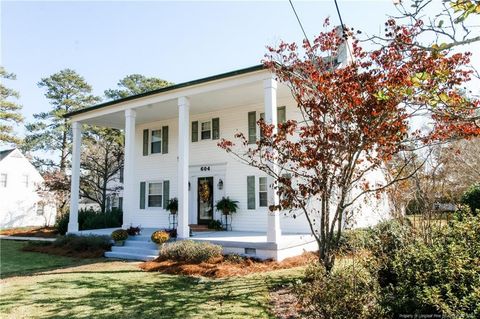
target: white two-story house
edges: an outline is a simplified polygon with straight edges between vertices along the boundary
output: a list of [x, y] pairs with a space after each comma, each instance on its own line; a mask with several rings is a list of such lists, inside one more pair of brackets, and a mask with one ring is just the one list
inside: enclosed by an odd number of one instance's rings
[[[140, 225], [145, 228], [155, 228], [160, 229], [169, 227], [169, 213], [165, 208], [168, 200], [174, 197], [178, 198], [179, 204], [177, 232], [180, 239], [190, 237], [189, 225], [205, 224], [212, 220], [218, 220], [222, 217], [214, 208], [215, 203], [224, 196], [239, 202], [239, 211], [233, 215], [231, 228], [235, 232], [248, 232], [265, 234], [264, 240], [270, 251], [264, 255], [278, 260], [294, 253], [280, 253], [282, 239], [289, 234], [309, 234], [310, 230], [306, 218], [301, 214], [294, 217], [287, 212], [269, 212], [268, 206], [278, 199], [269, 186], [273, 181], [260, 171], [241, 163], [217, 145], [221, 138], [233, 140], [235, 132], [244, 132], [253, 143], [260, 134], [256, 121], [262, 116], [267, 122], [274, 123], [288, 119], [300, 119], [301, 115], [287, 85], [277, 82], [270, 71], [261, 65], [167, 87], [154, 91], [94, 106], [68, 114], [73, 128], [72, 191], [69, 232], [78, 232], [77, 216], [82, 123], [124, 129], [125, 137], [125, 155], [123, 201], [124, 227]], [[358, 226], [364, 226], [375, 223], [388, 216], [388, 204], [386, 200], [380, 200], [367, 206], [359, 205]], [[201, 195], [206, 188], [208, 196]]]

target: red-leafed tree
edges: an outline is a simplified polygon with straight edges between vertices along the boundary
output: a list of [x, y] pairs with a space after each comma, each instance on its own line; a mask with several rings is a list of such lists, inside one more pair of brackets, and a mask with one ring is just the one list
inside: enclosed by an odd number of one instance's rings
[[[412, 172], [400, 168], [382, 182], [371, 183], [368, 175], [383, 169], [392, 156], [452, 138], [466, 138], [480, 134], [480, 128], [475, 121], [480, 101], [468, 99], [461, 86], [471, 78], [468, 66], [470, 54], [429, 51], [410, 45], [421, 30], [419, 22], [413, 26], [398, 26], [394, 19], [386, 22], [388, 44], [375, 51], [367, 52], [361, 48], [352, 31], [347, 29], [341, 37], [336, 30], [322, 33], [311, 43], [304, 41], [302, 54], [296, 44], [281, 43], [277, 48], [270, 48], [264, 63], [274, 74], [279, 81], [288, 85], [303, 117], [303, 121], [289, 120], [277, 126], [258, 121], [263, 137], [252, 147], [243, 133], [235, 134], [236, 141], [222, 140], [218, 145], [249, 165], [256, 167], [277, 181], [272, 186], [281, 198], [279, 206], [270, 206], [270, 211], [287, 210], [291, 212], [303, 212], [319, 245], [320, 259], [328, 270], [335, 264], [333, 250], [340, 237], [343, 223], [351, 213], [355, 203], [368, 194], [379, 195], [389, 185], [409, 177]], [[337, 67], [335, 57], [347, 39], [353, 39], [351, 49], [346, 52], [351, 58], [351, 63]], [[423, 119], [429, 129], [413, 130], [411, 125], [418, 118]], [[320, 205], [311, 205], [317, 200]]]

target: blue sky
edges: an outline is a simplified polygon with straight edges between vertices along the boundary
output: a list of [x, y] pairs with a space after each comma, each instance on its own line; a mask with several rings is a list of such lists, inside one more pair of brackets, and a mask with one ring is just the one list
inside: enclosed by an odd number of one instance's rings
[[[273, 45], [281, 39], [289, 41], [302, 41], [302, 34], [288, 1], [253, 2], [168, 2], [160, 1], [138, 2], [108, 1], [103, 2], [87, 1], [77, 2], [69, 1], [43, 2], [1, 1], [1, 63], [9, 71], [17, 74], [17, 81], [10, 81], [7, 85], [19, 91], [27, 121], [33, 120], [31, 114], [49, 110], [49, 104], [36, 84], [40, 79], [67, 67], [76, 70], [92, 85], [96, 94], [101, 95], [105, 89], [115, 87], [118, 80], [128, 74], [135, 73], [159, 77], [177, 83], [259, 64], [265, 52], [265, 45]], [[341, 12], [345, 23], [372, 33], [381, 30], [387, 14], [395, 11], [391, 0], [366, 1], [340, 1]], [[293, 0], [297, 11], [310, 38], [322, 30], [325, 17], [331, 16], [332, 24], [339, 24], [333, 0], [302, 2]]]

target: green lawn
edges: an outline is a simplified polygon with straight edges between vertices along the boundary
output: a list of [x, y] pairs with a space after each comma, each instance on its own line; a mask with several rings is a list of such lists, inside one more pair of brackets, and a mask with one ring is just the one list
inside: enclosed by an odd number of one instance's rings
[[54, 256], [30, 252], [21, 251], [21, 248], [27, 243], [25, 242], [6, 240], [0, 240], [0, 278], [9, 277], [15, 275], [29, 274], [42, 271], [68, 266], [83, 264], [89, 260], [82, 260], [66, 257]]
[[[45, 268], [52, 268], [55, 264], [64, 268], [43, 273], [38, 273], [28, 276], [11, 277], [1, 280], [0, 318], [183, 318], [270, 318], [268, 299], [268, 289], [272, 286], [296, 279], [302, 274], [300, 269], [278, 271], [236, 278], [218, 280], [202, 279], [142, 272], [134, 262], [113, 262], [100, 259], [96, 262], [85, 265], [64, 267], [77, 261], [71, 259], [45, 255], [40, 257], [35, 253], [19, 252], [12, 254], [19, 246], [17, 242], [13, 244], [4, 242], [2, 246], [2, 268], [6, 263], [12, 272], [14, 263], [25, 272], [34, 266], [21, 266], [20, 262], [36, 264], [40, 268], [43, 261]], [[12, 251], [3, 258], [3, 249], [6, 247]], [[10, 260], [11, 256], [15, 259], [15, 263]]]

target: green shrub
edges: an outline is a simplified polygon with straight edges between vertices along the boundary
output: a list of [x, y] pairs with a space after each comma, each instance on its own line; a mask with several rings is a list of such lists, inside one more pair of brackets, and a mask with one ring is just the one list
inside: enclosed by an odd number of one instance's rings
[[[99, 212], [91, 209], [85, 210], [83, 209], [79, 211], [78, 221], [79, 225], [79, 230], [93, 229], [108, 228], [121, 227], [123, 220], [123, 214], [121, 210], [117, 209], [113, 209], [104, 213]], [[64, 235], [68, 230], [69, 213], [65, 213], [65, 214], [58, 216], [56, 222], [55, 227], [60, 234]]]
[[53, 246], [60, 247], [67, 247], [71, 249], [79, 252], [83, 251], [87, 251], [99, 249], [109, 250], [111, 246], [110, 238], [107, 236], [96, 236], [92, 235], [88, 236], [67, 235], [65, 236], [60, 236], [53, 242]]
[[395, 315], [404, 314], [438, 314], [448, 318], [480, 318], [480, 216], [460, 215], [448, 223], [446, 227], [434, 231], [431, 243], [420, 240], [411, 241], [396, 252], [392, 259], [391, 267], [397, 279], [395, 283], [385, 288], [382, 294], [384, 297], [382, 302], [388, 311]]
[[370, 248], [374, 245], [372, 237], [372, 233], [371, 229], [367, 228], [368, 229], [356, 229], [346, 230], [342, 232], [341, 236], [337, 245], [337, 251], [341, 254], [349, 254], [358, 251]]
[[302, 305], [303, 317], [310, 318], [357, 318], [361, 319], [366, 318], [384, 318], [378, 303], [378, 287], [375, 278], [372, 277], [369, 272], [359, 265], [353, 267], [352, 265], [340, 268], [335, 268], [331, 273], [327, 273], [324, 267], [320, 265], [315, 265], [307, 268], [304, 282], [296, 287], [295, 291], [298, 295]]
[[95, 258], [102, 257], [105, 251], [109, 250], [111, 246], [111, 241], [109, 236], [86, 236], [68, 235], [66, 236], [60, 236], [53, 242], [42, 242], [30, 241], [23, 248], [23, 250], [65, 256], [80, 258]]
[[162, 246], [159, 257], [162, 259], [167, 259], [176, 261], [193, 262], [198, 263], [208, 261], [213, 258], [222, 257], [222, 246], [216, 245], [206, 242], [199, 242], [188, 240], [183, 240], [172, 243], [168, 243]]
[[471, 211], [474, 215], [478, 214], [477, 210], [480, 210], [480, 183], [478, 183], [473, 185], [462, 195], [461, 202], [469, 207]]
[[118, 230], [114, 230], [111, 234], [111, 238], [115, 241], [122, 241], [127, 239], [128, 237], [128, 233], [126, 230], [122, 229], [116, 229]]

